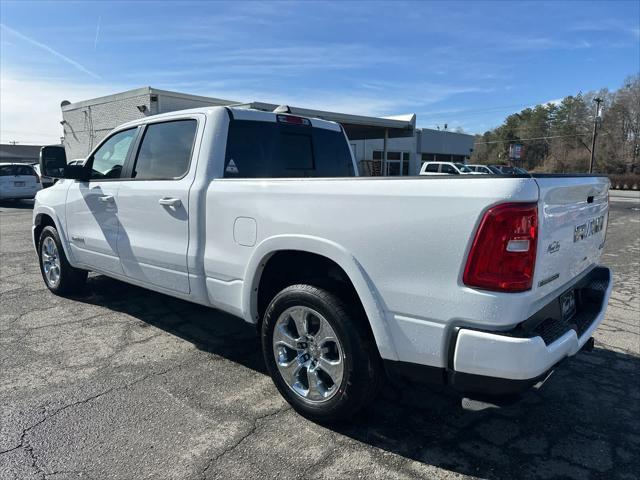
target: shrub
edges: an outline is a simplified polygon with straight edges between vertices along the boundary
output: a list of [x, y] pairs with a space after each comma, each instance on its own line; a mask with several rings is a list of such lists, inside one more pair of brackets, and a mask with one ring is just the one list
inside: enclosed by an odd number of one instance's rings
[[611, 189], [632, 190], [638, 190], [640, 187], [640, 175], [636, 174], [610, 174], [609, 177], [611, 184]]

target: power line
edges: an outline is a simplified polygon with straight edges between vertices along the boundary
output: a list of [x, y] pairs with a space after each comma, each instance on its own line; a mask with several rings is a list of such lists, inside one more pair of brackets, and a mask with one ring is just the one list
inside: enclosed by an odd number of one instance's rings
[[59, 141], [61, 136], [59, 136], [54, 139], [51, 138], [47, 139], [41, 139], [37, 140], [31, 139], [9, 140], [2, 140], [0, 143], [4, 144], [25, 145], [41, 145], [50, 144]]
[[[474, 142], [474, 145], [485, 144], [508, 143], [515, 143], [527, 141], [540, 140], [552, 139], [557, 138], [571, 138], [590, 135], [590, 133], [582, 133], [584, 134], [562, 135], [549, 136], [530, 138], [518, 138], [510, 140], [500, 140], [485, 142]], [[601, 133], [601, 135], [605, 135], [607, 133]]]

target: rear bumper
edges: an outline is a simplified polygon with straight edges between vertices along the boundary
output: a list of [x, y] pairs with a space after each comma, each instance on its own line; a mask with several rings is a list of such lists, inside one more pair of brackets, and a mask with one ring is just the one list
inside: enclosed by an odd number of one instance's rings
[[510, 332], [489, 332], [463, 328], [458, 329], [452, 339], [450, 359], [446, 382], [461, 392], [499, 395], [520, 392], [545, 379], [557, 364], [567, 357], [574, 355], [585, 345], [604, 318], [612, 288], [611, 271], [605, 267], [596, 267], [573, 288], [576, 296], [576, 314], [568, 321], [561, 321], [559, 297]]
[[9, 190], [9, 189], [0, 188], [0, 199], [33, 199], [37, 193], [42, 188], [39, 183], [38, 186], [31, 188], [26, 188], [19, 190], [13, 189]]
[[385, 361], [385, 367], [390, 378], [400, 378], [414, 382], [422, 382], [444, 384], [469, 396], [490, 396], [511, 395], [520, 393], [545, 380], [562, 360], [592, 346], [589, 340], [599, 324], [603, 321], [612, 289], [611, 272], [607, 267], [596, 267], [570, 289], [575, 290], [576, 312], [569, 321], [563, 321], [559, 296], [511, 331], [501, 332], [491, 332], [462, 327], [456, 328], [450, 340], [447, 368], [435, 367], [406, 362]]
[[34, 192], [33, 194], [0, 194], [0, 199], [5, 200], [29, 200], [35, 198], [35, 194], [38, 192]]

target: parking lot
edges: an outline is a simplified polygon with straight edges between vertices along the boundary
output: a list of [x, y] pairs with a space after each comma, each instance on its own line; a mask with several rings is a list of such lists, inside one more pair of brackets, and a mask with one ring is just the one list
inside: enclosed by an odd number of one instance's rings
[[254, 478], [526, 478], [625, 479], [640, 478], [640, 203], [632, 199], [613, 200], [604, 263], [614, 268], [615, 288], [604, 324], [596, 331], [594, 352], [581, 354], [565, 362], [540, 390], [528, 392], [518, 403], [503, 408], [462, 408], [460, 398], [414, 386], [387, 387], [371, 409], [347, 424], [329, 427], [317, 425], [298, 415], [283, 401], [266, 374], [254, 328], [229, 315], [91, 274], [84, 296], [63, 299], [50, 294], [43, 284], [30, 238], [31, 202], [0, 204], [0, 479], [15, 479]]

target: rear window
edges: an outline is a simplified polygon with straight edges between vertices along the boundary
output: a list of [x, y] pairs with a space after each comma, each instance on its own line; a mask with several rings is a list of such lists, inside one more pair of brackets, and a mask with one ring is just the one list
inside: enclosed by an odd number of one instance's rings
[[18, 175], [31, 175], [31, 176], [35, 175], [35, 171], [34, 170], [31, 166], [25, 165], [18, 165], [16, 166], [15, 167], [15, 174]]
[[224, 178], [272, 178], [295, 177], [348, 177], [354, 175], [350, 149], [342, 132], [333, 131], [309, 126], [242, 120], [234, 120], [230, 122], [227, 144], [224, 174]]
[[0, 166], [0, 176], [12, 176], [16, 174], [12, 165], [4, 165]]

